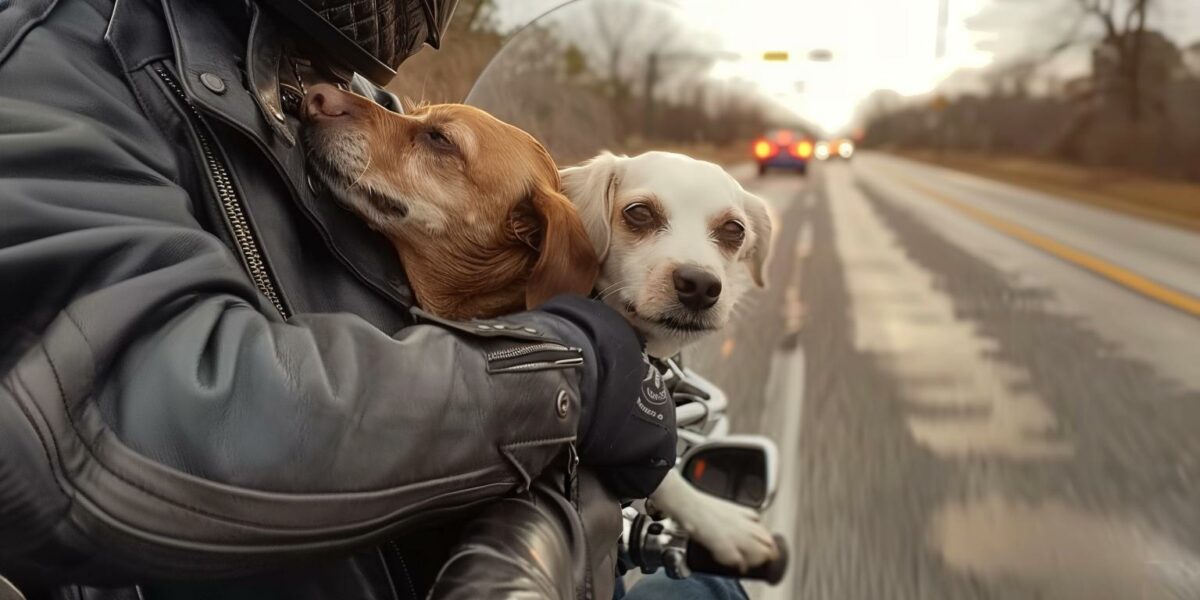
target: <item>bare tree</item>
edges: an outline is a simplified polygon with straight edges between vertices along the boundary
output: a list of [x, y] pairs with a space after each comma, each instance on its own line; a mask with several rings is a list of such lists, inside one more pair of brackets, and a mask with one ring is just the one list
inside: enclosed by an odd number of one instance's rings
[[[592, 19], [595, 23], [595, 51], [602, 86], [609, 95], [614, 114], [621, 116], [622, 136], [633, 132], [637, 109], [642, 109], [642, 134], [652, 135], [656, 96], [662, 85], [672, 81], [686, 88], [686, 80], [693, 78], [712, 63], [700, 59], [699, 54], [683, 43], [685, 28], [670, 11], [655, 3], [639, 1], [593, 3]], [[641, 107], [634, 101], [640, 91]]]
[[[1115, 99], [1119, 104], [1123, 114], [1135, 122], [1145, 114], [1145, 70], [1147, 38], [1154, 34], [1148, 30], [1148, 20], [1152, 11], [1162, 4], [1162, 0], [997, 0], [973, 19], [976, 25], [1001, 24], [1016, 33], [1029, 40], [1027, 47], [1040, 48], [1027, 50], [1019, 60], [1031, 67], [1027, 74], [1034, 78], [1062, 52], [1086, 44], [1093, 52], [1093, 95]], [[1024, 15], [1015, 22], [1012, 15]]]
[[1107, 73], [1093, 73], [1098, 85], [1112, 88], [1121, 99], [1131, 120], [1138, 121], [1143, 114], [1142, 81], [1143, 48], [1145, 40], [1147, 14], [1153, 0], [1129, 0], [1122, 2], [1115, 0], [1075, 0], [1082, 12], [1103, 28], [1103, 37], [1096, 51], [1100, 59], [1095, 66], [1099, 69], [1111, 64], [1112, 76], [1110, 81]]

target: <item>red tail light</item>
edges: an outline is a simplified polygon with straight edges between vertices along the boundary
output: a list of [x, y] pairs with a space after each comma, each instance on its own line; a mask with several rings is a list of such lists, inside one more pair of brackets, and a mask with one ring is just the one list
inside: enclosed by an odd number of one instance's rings
[[778, 151], [777, 146], [766, 140], [761, 139], [756, 141], [753, 147], [753, 153], [756, 158], [762, 160], [770, 157], [776, 154]]
[[812, 156], [814, 148], [812, 143], [806, 139], [802, 141], [798, 142], [791, 147], [791, 151], [794, 156], [804, 159], [806, 159]]

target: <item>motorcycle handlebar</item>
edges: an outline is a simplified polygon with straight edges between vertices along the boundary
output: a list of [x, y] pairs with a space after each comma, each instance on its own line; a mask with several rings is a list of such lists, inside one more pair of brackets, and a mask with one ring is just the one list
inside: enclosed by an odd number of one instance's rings
[[688, 567], [694, 572], [700, 572], [712, 575], [743, 579], [751, 579], [764, 581], [772, 585], [779, 583], [786, 573], [789, 562], [789, 551], [785, 540], [780, 534], [774, 534], [773, 538], [778, 549], [778, 556], [773, 560], [755, 567], [743, 573], [735, 567], [731, 567], [718, 562], [707, 548], [693, 541], [688, 541], [686, 554]]
[[677, 406], [676, 411], [676, 421], [678, 427], [687, 427], [704, 421], [709, 416], [709, 410], [706, 404], [700, 403], [692, 403]]
[[657, 520], [632, 508], [627, 508], [624, 516], [626, 527], [620, 542], [622, 561], [626, 568], [640, 568], [643, 573], [653, 573], [662, 567], [669, 578], [682, 579], [696, 572], [731, 578], [761, 580], [773, 585], [781, 581], [789, 566], [789, 550], [785, 540], [780, 534], [772, 534], [779, 554], [774, 559], [743, 572], [718, 562], [709, 549], [694, 540], [675, 523], [669, 519]]

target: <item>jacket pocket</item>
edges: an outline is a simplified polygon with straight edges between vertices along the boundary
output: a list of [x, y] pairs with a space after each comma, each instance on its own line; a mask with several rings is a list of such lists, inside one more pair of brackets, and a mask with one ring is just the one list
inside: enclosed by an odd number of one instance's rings
[[462, 322], [441, 318], [413, 306], [411, 313], [420, 320], [437, 324], [479, 339], [486, 357], [488, 373], [530, 372], [551, 369], [580, 368], [585, 361], [582, 348], [564, 345], [537, 327], [509, 321], [502, 318]]
[[583, 354], [581, 349], [551, 342], [515, 345], [486, 352], [488, 373], [523, 372], [550, 369], [573, 368], [583, 365]]

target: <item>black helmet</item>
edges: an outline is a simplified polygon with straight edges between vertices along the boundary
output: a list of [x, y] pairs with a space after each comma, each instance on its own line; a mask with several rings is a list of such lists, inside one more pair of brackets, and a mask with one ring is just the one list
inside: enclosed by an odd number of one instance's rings
[[438, 49], [458, 0], [265, 0], [285, 18], [319, 44], [331, 59], [364, 76], [379, 85], [384, 85], [394, 77], [396, 68], [407, 58], [418, 51], [426, 43]]

